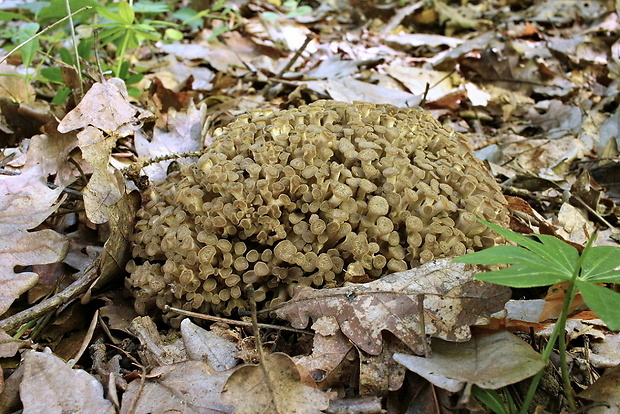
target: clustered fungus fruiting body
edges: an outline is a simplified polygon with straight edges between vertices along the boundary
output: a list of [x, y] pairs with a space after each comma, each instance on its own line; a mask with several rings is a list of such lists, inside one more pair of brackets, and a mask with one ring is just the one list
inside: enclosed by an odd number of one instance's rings
[[216, 132], [212, 143], [198, 161], [170, 174], [167, 180], [149, 189], [135, 229], [133, 255], [126, 285], [133, 291], [137, 312], [143, 313], [154, 304], [161, 309], [166, 305], [202, 312], [228, 315], [237, 309], [249, 309], [246, 288], [252, 286], [254, 299], [268, 309], [290, 298], [292, 287], [299, 284], [317, 287], [336, 287], [347, 281], [361, 281], [404, 270], [439, 257], [456, 256], [501, 242], [500, 238], [474, 218], [481, 218], [505, 226], [509, 216], [498, 185], [467, 145], [465, 137], [445, 127], [424, 110], [358, 102], [352, 104], [325, 100], [292, 109], [277, 111], [267, 109], [250, 111]]

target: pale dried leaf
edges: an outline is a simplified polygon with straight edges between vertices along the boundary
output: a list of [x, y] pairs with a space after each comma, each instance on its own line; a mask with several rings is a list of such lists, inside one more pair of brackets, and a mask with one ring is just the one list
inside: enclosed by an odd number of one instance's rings
[[33, 102], [35, 99], [35, 91], [33, 85], [25, 80], [22, 72], [21, 74], [15, 66], [6, 64], [0, 64], [0, 73], [4, 74], [0, 78], [0, 97], [4, 97], [8, 98], [13, 102], [20, 103]]
[[[332, 99], [345, 102], [362, 101], [385, 104], [389, 104], [401, 107], [408, 107], [417, 105], [421, 102], [421, 97], [401, 90], [391, 89], [350, 78], [339, 78], [337, 79], [328, 79], [325, 83], [325, 89]], [[316, 85], [316, 82], [311, 83]]]
[[184, 319], [181, 323], [181, 332], [186, 351], [190, 359], [200, 361], [207, 363], [217, 371], [224, 371], [233, 367], [237, 364], [237, 360], [236, 356], [239, 351], [235, 344], [220, 336], [213, 332], [205, 330], [194, 324], [188, 319]]
[[588, 414], [620, 414], [620, 365], [608, 370], [589, 387], [578, 395], [581, 398], [597, 402], [602, 404], [601, 406], [593, 407], [588, 410]]
[[25, 369], [24, 376], [20, 386], [20, 393], [24, 414], [38, 414], [42, 413], [51, 414], [71, 413], [92, 414], [112, 414], [116, 412], [110, 402], [103, 398], [103, 388], [97, 380], [85, 371], [72, 369], [58, 357], [48, 352], [37, 352], [31, 351], [26, 353], [23, 364]]
[[592, 349], [590, 353], [589, 359], [593, 366], [600, 369], [605, 368], [610, 368], [616, 366], [620, 366], [620, 333], [606, 334], [602, 339], [602, 341], [591, 342]]
[[[170, 111], [167, 117], [166, 130], [158, 128], [154, 130], [152, 139], [149, 141], [144, 133], [136, 131], [135, 141], [136, 151], [141, 158], [149, 159], [172, 154], [187, 153], [197, 151], [202, 148], [202, 130], [206, 117], [206, 105], [202, 104], [197, 108], [190, 100], [190, 104], [185, 112]], [[166, 179], [168, 166], [171, 161], [169, 160], [146, 166], [143, 170], [149, 178], [151, 183], [157, 183]], [[179, 160], [182, 164], [185, 160]]]
[[0, 233], [2, 237], [0, 241], [0, 314], [6, 312], [14, 300], [34, 285], [39, 277], [33, 272], [14, 273], [15, 266], [26, 266], [36, 264], [56, 263], [63, 259], [68, 249], [68, 242], [66, 238], [52, 230], [48, 229], [32, 232], [27, 231], [38, 226], [58, 207], [57, 200], [63, 188], [51, 189], [46, 185], [39, 166], [23, 171], [21, 175], [13, 176], [0, 176]]
[[94, 84], [76, 107], [63, 118], [58, 127], [58, 131], [63, 133], [91, 126], [110, 134], [114, 134], [118, 136], [126, 136], [137, 129], [136, 122], [150, 114], [135, 106], [130, 104], [124, 82], [116, 77], [103, 82]]
[[199, 361], [188, 361], [177, 364], [161, 366], [150, 373], [151, 379], [147, 379], [142, 389], [139, 378], [131, 382], [123, 396], [120, 414], [161, 414], [175, 412], [181, 412], [185, 414], [217, 414], [232, 413], [233, 408], [222, 404], [219, 400], [221, 391], [224, 384], [231, 374], [230, 372], [217, 372], [207, 364]]
[[[343, 333], [362, 350], [377, 356], [382, 349], [382, 330], [390, 331], [416, 353], [423, 354], [426, 334], [451, 341], [467, 341], [470, 337], [470, 325], [485, 323], [491, 313], [501, 310], [510, 295], [510, 289], [473, 280], [474, 270], [467, 270], [465, 265], [453, 263], [445, 259], [427, 263], [413, 270], [391, 274], [373, 282], [339, 288], [318, 290], [307, 287], [299, 289], [293, 298], [276, 311], [278, 317], [289, 320], [295, 328], [305, 328], [310, 318], [314, 320], [326, 316], [335, 316]], [[420, 307], [424, 308], [424, 330], [419, 313]], [[423, 296], [423, 307], [419, 302]]]
[[305, 414], [320, 413], [328, 407], [329, 402], [327, 397], [323, 392], [300, 383], [300, 375], [292, 359], [284, 353], [275, 353], [265, 356], [261, 366], [253, 365], [246, 365], [239, 368], [233, 373], [225, 385], [222, 394], [222, 402], [235, 406], [235, 414], [251, 414], [274, 413], [281, 414], [292, 413]]
[[119, 200], [125, 192], [124, 180], [121, 174], [109, 165], [110, 156], [118, 138], [134, 133], [139, 127], [141, 122], [152, 114], [134, 106], [129, 103], [125, 86], [122, 80], [114, 78], [103, 82], [94, 84], [77, 106], [63, 118], [58, 127], [58, 131], [64, 133], [78, 129], [84, 128], [78, 135], [78, 144], [82, 152], [83, 157], [91, 166], [93, 170], [92, 176], [83, 192], [84, 202], [87, 217], [92, 223], [99, 224], [108, 222], [108, 208]]
[[96, 224], [104, 223], [108, 221], [108, 208], [120, 200], [125, 191], [124, 179], [120, 173], [116, 170], [112, 170], [109, 166], [109, 160], [112, 150], [116, 144], [116, 137], [112, 135], [105, 137], [103, 133], [98, 129], [93, 127], [87, 127], [78, 134], [79, 145], [82, 151], [83, 156], [91, 165], [93, 169], [93, 173], [86, 187], [83, 191], [84, 204], [87, 216], [90, 221]]
[[452, 392], [458, 392], [466, 385], [475, 385], [485, 389], [497, 389], [517, 382], [534, 375], [544, 367], [540, 354], [534, 351], [530, 346], [515, 335], [504, 331], [485, 335], [476, 335], [467, 343], [453, 343], [440, 340], [433, 340], [432, 347], [432, 354], [427, 358], [401, 353], [395, 353], [393, 358], [410, 370], [425, 378], [437, 386]]
[[4, 331], [0, 330], [0, 358], [6, 358], [11, 357], [15, 355], [19, 349], [26, 347], [31, 344], [27, 341], [16, 339], [9, 335]]

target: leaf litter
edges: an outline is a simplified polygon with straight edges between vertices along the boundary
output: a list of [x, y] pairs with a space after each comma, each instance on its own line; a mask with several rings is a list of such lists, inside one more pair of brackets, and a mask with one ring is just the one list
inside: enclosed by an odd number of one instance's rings
[[[3, 230], [0, 306], [5, 316], [30, 306], [19, 296], [31, 290], [42, 271], [33, 264], [59, 264], [66, 278], [92, 264], [112, 229], [123, 223], [105, 248], [106, 265], [95, 266], [110, 286], [120, 286], [113, 275], [123, 268], [128, 253], [127, 236], [135, 213], [122, 198], [132, 185], [119, 172], [134, 161], [194, 151], [207, 144], [210, 130], [226, 123], [241, 111], [259, 106], [284, 107], [321, 98], [388, 102], [403, 106], [422, 104], [447, 124], [469, 136], [480, 157], [485, 158], [508, 194], [519, 195], [528, 207], [516, 210], [514, 228], [558, 234], [581, 245], [597, 225], [609, 226], [596, 243], [613, 244], [618, 212], [616, 79], [618, 74], [617, 11], [604, 2], [545, 1], [528, 4], [433, 2], [407, 4], [408, 14], [391, 4], [384, 8], [362, 1], [356, 9], [346, 2], [324, 2], [305, 17], [292, 17], [280, 6], [254, 1], [242, 3], [244, 31], [229, 30], [212, 39], [216, 26], [188, 34], [193, 42], [155, 45], [158, 55], [143, 66], [147, 69], [139, 101], [129, 98], [121, 81], [109, 80], [93, 84], [77, 106], [51, 108], [36, 89], [19, 77], [25, 72], [12, 61], [2, 64], [0, 84], [0, 134], [4, 142], [0, 224]], [[258, 362], [253, 330], [227, 327], [210, 331], [185, 323], [180, 332], [166, 332], [146, 319], [133, 335], [121, 319], [122, 300], [110, 305], [113, 294], [93, 291], [71, 306], [79, 313], [107, 302], [110, 317], [99, 321], [90, 350], [104, 348], [105, 353], [94, 359], [108, 366], [106, 377], [83, 357], [86, 371], [73, 369], [51, 353], [18, 350], [48, 344], [59, 352], [68, 335], [54, 343], [45, 337], [46, 323], [19, 331], [34, 342], [5, 339], [4, 359], [22, 351], [23, 362], [7, 380], [1, 399], [26, 412], [51, 412], [54, 407], [112, 412], [99, 382], [122, 412], [158, 412], [183, 407], [189, 412], [242, 412], [247, 384], [257, 384], [256, 399], [270, 412], [287, 403], [298, 409], [328, 410], [326, 404], [354, 407], [343, 395], [368, 394], [381, 401], [388, 390], [404, 395], [410, 377], [390, 356], [417, 361], [412, 370], [422, 374], [438, 367], [421, 365], [457, 355], [465, 369], [434, 378], [437, 401], [446, 401], [447, 391], [474, 384], [492, 389], [527, 376], [536, 366], [532, 349], [503, 331], [503, 326], [545, 337], [553, 313], [541, 312], [540, 293], [527, 293], [503, 307], [508, 295], [455, 273], [413, 269], [403, 273], [401, 284], [388, 277], [366, 284], [325, 291], [305, 289], [275, 312], [298, 327], [310, 328], [314, 335], [289, 336], [275, 329], [261, 331], [269, 356]], [[586, 311], [577, 310], [567, 333], [578, 372], [582, 377], [580, 398], [618, 406], [615, 370], [594, 381], [603, 368], [617, 367], [616, 337]], [[474, 362], [486, 351], [489, 360], [519, 368], [513, 376], [489, 374]], [[169, 166], [154, 163], [143, 170], [156, 182]], [[482, 336], [469, 327], [489, 321], [499, 332]], [[403, 410], [429, 405], [412, 398]], [[260, 17], [275, 12], [278, 20], [265, 24]], [[229, 406], [220, 397], [225, 383], [229, 400]], [[575, 167], [592, 174], [580, 179]], [[313, 38], [299, 51], [309, 33]], [[134, 351], [140, 342], [146, 351]], [[15, 384], [23, 390], [18, 399]], [[265, 379], [276, 381], [266, 388]]]

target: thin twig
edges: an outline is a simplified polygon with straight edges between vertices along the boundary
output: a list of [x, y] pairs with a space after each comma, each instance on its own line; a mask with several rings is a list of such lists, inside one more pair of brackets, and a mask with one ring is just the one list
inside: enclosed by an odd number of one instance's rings
[[310, 42], [315, 37], [310, 34], [309, 33], [306, 37], [304, 42], [289, 61], [285, 67], [276, 75], [276, 78], [282, 78], [282, 77], [291, 67], [294, 63], [301, 55]]
[[[187, 316], [214, 322], [218, 322], [241, 326], [251, 327], [253, 323], [225, 318], [198, 313], [168, 306], [164, 306], [164, 311], [172, 311]], [[257, 325], [261, 328], [266, 329], [283, 330], [302, 334], [313, 335], [313, 332], [294, 328], [268, 324], [260, 323]]]
[[10, 331], [29, 321], [36, 319], [49, 312], [58, 308], [63, 305], [68, 303], [81, 295], [89, 288], [93, 281], [99, 277], [98, 270], [101, 259], [98, 257], [83, 271], [79, 273], [78, 279], [61, 292], [25, 310], [4, 319], [0, 321], [0, 328], [6, 331]]

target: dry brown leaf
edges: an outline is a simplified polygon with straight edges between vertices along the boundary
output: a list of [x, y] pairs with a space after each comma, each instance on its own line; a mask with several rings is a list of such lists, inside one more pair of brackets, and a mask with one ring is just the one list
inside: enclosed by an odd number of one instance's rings
[[288, 355], [281, 353], [266, 355], [261, 365], [246, 365], [239, 368], [231, 375], [224, 387], [221, 398], [223, 403], [235, 406], [235, 414], [255, 414], [270, 413], [285, 414], [290, 413], [307, 414], [320, 413], [328, 407], [329, 403], [327, 396], [321, 391], [302, 384], [300, 380], [300, 375], [293, 361]]
[[55, 263], [63, 259], [68, 249], [68, 242], [66, 238], [50, 229], [46, 229], [33, 232], [28, 230], [38, 227], [58, 206], [57, 200], [63, 188], [51, 189], [45, 185], [45, 179], [40, 168], [36, 166], [24, 171], [21, 175], [13, 176], [0, 176], [0, 233], [2, 237], [0, 241], [0, 314], [5, 313], [16, 298], [29, 289], [37, 283], [38, 275], [33, 272], [15, 273], [15, 266]]
[[92, 176], [83, 192], [84, 202], [87, 217], [94, 223], [100, 224], [108, 221], [108, 208], [119, 200], [125, 192], [124, 180], [121, 174], [116, 170], [111, 169], [109, 164], [110, 156], [118, 138], [132, 134], [139, 129], [140, 123], [152, 114], [130, 104], [125, 86], [122, 80], [114, 78], [103, 82], [94, 84], [77, 106], [63, 118], [58, 127], [59, 132], [64, 133], [83, 128], [78, 134], [78, 144], [82, 152], [83, 158], [90, 163], [93, 169]]
[[[467, 341], [470, 337], [470, 325], [484, 324], [491, 313], [501, 310], [510, 295], [510, 289], [473, 280], [474, 270], [467, 270], [465, 265], [453, 263], [446, 259], [427, 263], [413, 270], [391, 274], [373, 282], [339, 288], [318, 290], [307, 287], [299, 289], [293, 298], [276, 311], [278, 317], [289, 320], [295, 328], [305, 328], [310, 318], [314, 320], [326, 316], [335, 316], [343, 333], [362, 350], [372, 355], [379, 355], [382, 347], [382, 330], [390, 331], [416, 353], [423, 354], [427, 335], [451, 341]], [[418, 312], [424, 307], [423, 327]], [[419, 302], [423, 296], [423, 305]]]
[[541, 355], [533, 350], [530, 346], [515, 335], [503, 331], [495, 333], [476, 335], [469, 342], [457, 344], [440, 340], [433, 340], [432, 347], [432, 354], [427, 358], [401, 353], [395, 353], [393, 358], [410, 370], [425, 378], [437, 386], [452, 392], [458, 392], [467, 384], [466, 394], [470, 389], [471, 385], [476, 385], [485, 389], [497, 389], [517, 382], [534, 375], [544, 367]]
[[221, 414], [233, 412], [233, 408], [220, 403], [219, 398], [223, 386], [232, 372], [217, 372], [207, 364], [199, 361], [188, 361], [177, 364], [162, 366], [151, 371], [150, 376], [142, 388], [139, 379], [132, 381], [123, 396], [120, 414], [160, 414], [178, 412], [186, 414]]
[[24, 414], [54, 413], [113, 414], [115, 410], [110, 402], [103, 398], [103, 388], [97, 380], [85, 371], [72, 369], [58, 357], [50, 353], [29, 351], [25, 354], [24, 363], [25, 370], [23, 379], [20, 385], [20, 393]]
[[314, 382], [318, 383], [321, 388], [326, 388], [343, 383], [344, 379], [350, 377], [354, 367], [352, 360], [356, 359], [356, 355], [353, 345], [338, 327], [337, 321], [332, 317], [321, 318], [311, 326], [314, 331], [315, 331], [312, 354], [305, 356], [295, 358], [296, 363], [303, 377], [311, 378]]

